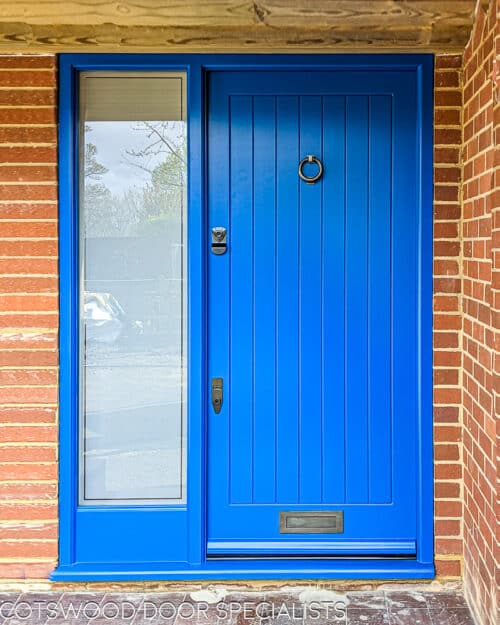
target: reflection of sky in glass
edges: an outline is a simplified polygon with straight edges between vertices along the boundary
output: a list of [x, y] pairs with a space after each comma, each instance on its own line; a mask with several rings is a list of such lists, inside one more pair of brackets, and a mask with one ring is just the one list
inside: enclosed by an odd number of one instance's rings
[[[107, 173], [101, 176], [100, 181], [114, 194], [121, 194], [134, 187], [141, 187], [150, 181], [150, 174], [142, 169], [131, 164], [140, 160], [128, 155], [127, 151], [138, 152], [152, 143], [152, 139], [148, 137], [150, 131], [146, 129], [136, 122], [122, 121], [104, 121], [102, 122], [86, 122], [86, 126], [92, 130], [85, 133], [85, 142], [96, 144], [97, 152], [96, 157], [97, 161], [108, 169]], [[140, 162], [151, 170], [165, 159], [165, 153], [160, 153]]]

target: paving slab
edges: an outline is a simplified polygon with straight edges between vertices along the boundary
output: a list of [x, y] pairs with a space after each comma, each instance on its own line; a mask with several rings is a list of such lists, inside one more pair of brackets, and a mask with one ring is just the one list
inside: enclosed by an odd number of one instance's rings
[[123, 592], [114, 590], [109, 592], [52, 592], [0, 593], [0, 625], [338, 625], [475, 625], [464, 598], [460, 592], [435, 592], [412, 590], [384, 590], [339, 592], [315, 588], [295, 590], [242, 591], [205, 588], [157, 592]]

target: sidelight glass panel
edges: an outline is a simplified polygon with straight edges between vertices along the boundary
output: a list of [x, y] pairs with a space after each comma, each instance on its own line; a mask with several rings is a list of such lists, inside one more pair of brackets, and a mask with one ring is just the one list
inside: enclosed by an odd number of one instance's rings
[[186, 339], [185, 324], [187, 139], [185, 101], [185, 74], [172, 72], [128, 73], [88, 72], [80, 74], [80, 169], [79, 173], [80, 255], [80, 469], [79, 504], [179, 504], [185, 502], [186, 446]]

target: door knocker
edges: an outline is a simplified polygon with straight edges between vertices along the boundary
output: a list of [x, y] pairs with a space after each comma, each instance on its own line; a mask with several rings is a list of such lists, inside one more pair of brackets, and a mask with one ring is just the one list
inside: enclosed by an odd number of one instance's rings
[[[313, 155], [308, 155], [301, 160], [298, 167], [298, 171], [299, 177], [303, 180], [308, 184], [314, 184], [322, 177], [323, 173], [323, 165], [320, 159]], [[317, 173], [312, 176], [308, 176], [304, 174], [303, 169], [306, 163], [313, 163], [317, 165]]]

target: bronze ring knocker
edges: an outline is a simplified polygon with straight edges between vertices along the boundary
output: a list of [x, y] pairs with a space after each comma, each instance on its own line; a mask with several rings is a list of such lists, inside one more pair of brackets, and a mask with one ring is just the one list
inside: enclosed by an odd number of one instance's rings
[[[308, 155], [300, 161], [298, 168], [298, 173], [300, 178], [309, 184], [313, 184], [317, 182], [321, 178], [323, 174], [323, 165], [321, 161], [316, 156], [312, 155]], [[313, 176], [306, 176], [303, 172], [303, 168], [306, 163], [314, 163], [317, 165], [318, 169], [317, 173]]]

